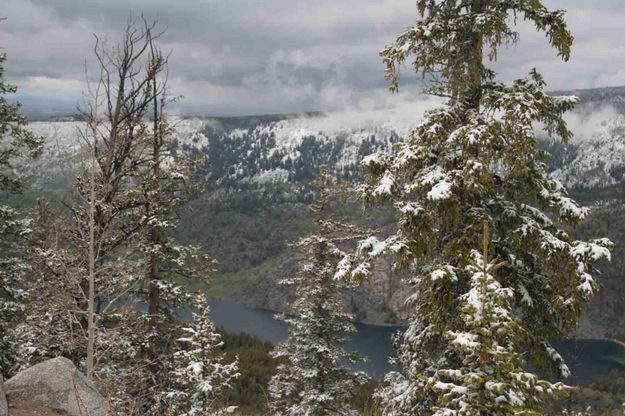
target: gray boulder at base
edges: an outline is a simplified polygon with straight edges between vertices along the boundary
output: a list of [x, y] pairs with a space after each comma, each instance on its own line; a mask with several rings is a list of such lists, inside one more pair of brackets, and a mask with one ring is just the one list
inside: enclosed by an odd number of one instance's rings
[[[107, 402], [97, 389], [74, 365], [69, 359], [58, 357], [38, 364], [23, 371], [6, 381], [4, 386], [8, 402], [12, 403], [20, 401], [37, 402], [44, 404], [50, 407], [65, 411], [73, 416], [107, 416]], [[77, 394], [80, 399], [80, 407]]]
[[8, 406], [4, 389], [3, 382], [3, 378], [1, 374], [0, 376], [0, 416], [8, 416]]

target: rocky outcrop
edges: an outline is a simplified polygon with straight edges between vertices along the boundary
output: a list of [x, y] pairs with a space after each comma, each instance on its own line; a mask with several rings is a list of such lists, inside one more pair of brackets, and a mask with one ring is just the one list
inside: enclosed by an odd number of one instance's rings
[[8, 416], [8, 405], [4, 389], [3, 377], [0, 374], [0, 416]]
[[21, 402], [31, 402], [40, 403], [51, 408], [62, 410], [73, 416], [105, 416], [107, 412], [107, 402], [92, 382], [87, 379], [74, 365], [69, 359], [59, 357], [38, 364], [19, 373], [7, 381], [4, 385], [7, 399], [9, 404]]

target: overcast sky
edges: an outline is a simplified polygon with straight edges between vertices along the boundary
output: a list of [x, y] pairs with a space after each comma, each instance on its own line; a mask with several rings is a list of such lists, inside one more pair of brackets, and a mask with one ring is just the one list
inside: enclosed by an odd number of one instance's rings
[[[163, 49], [172, 51], [170, 62], [170, 84], [173, 93], [185, 95], [179, 110], [187, 114], [218, 115], [258, 114], [387, 107], [415, 97], [419, 90], [416, 78], [406, 80], [399, 95], [388, 94], [378, 51], [417, 19], [414, 0], [3, 0], [0, 15], [8, 19], [0, 23], [0, 47], [8, 54], [5, 76], [19, 87], [19, 97], [29, 106], [71, 106], [79, 100], [84, 86], [84, 62], [92, 59], [93, 33], [115, 38], [123, 28], [129, 12], [142, 13], [149, 19], [156, 19], [168, 30], [162, 38]], [[521, 77], [535, 66], [544, 74], [550, 89], [565, 89], [625, 85], [625, 0], [544, 0], [549, 7], [568, 9], [567, 20], [576, 39], [570, 63], [561, 63], [547, 46], [544, 36], [525, 26], [521, 27], [521, 42], [510, 51], [500, 54], [497, 66], [503, 80]]]

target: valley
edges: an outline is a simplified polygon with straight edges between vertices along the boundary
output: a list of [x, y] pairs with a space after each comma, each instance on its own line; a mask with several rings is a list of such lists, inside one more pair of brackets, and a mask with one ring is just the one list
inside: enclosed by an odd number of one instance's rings
[[[191, 202], [192, 211], [181, 213], [183, 220], [179, 235], [183, 240], [199, 244], [220, 263], [211, 285], [204, 288], [210, 297], [232, 299], [254, 308], [282, 311], [294, 295], [276, 284], [278, 280], [293, 273], [298, 261], [289, 245], [314, 230], [308, 207], [313, 198], [311, 182], [319, 166], [326, 165], [336, 177], [348, 182], [359, 177], [358, 163], [365, 156], [379, 150], [389, 150], [406, 135], [424, 113], [438, 104], [436, 99], [424, 97], [421, 101], [390, 110], [322, 114], [316, 113], [297, 116], [259, 116], [224, 118], [178, 118], [174, 120], [176, 149], [195, 161], [193, 175], [205, 191]], [[591, 218], [576, 231], [581, 238], [605, 236], [615, 241], [614, 261], [604, 266], [605, 272], [600, 278], [602, 289], [587, 309], [576, 336], [584, 338], [611, 338], [625, 340], [625, 212], [622, 205], [625, 183], [625, 108], [620, 104], [625, 96], [625, 88], [577, 91], [583, 100], [568, 120], [575, 135], [569, 144], [554, 143], [547, 137], [540, 138], [546, 150], [554, 155], [548, 162], [554, 178], [558, 179], [569, 188], [573, 196], [592, 209]], [[23, 174], [34, 183], [33, 194], [39, 192], [61, 199], [70, 189], [73, 168], [80, 160], [80, 143], [77, 132], [82, 125], [80, 120], [59, 120], [30, 122], [31, 130], [47, 138], [44, 158], [29, 166], [23, 166]], [[399, 325], [407, 317], [404, 300], [409, 290], [393, 270], [390, 260], [382, 259], [377, 266], [374, 278], [345, 299], [359, 322], [381, 325]], [[395, 220], [390, 209], [380, 206], [375, 216], [375, 223], [361, 211], [361, 202], [352, 199], [335, 207], [336, 214], [347, 220], [389, 229]]]

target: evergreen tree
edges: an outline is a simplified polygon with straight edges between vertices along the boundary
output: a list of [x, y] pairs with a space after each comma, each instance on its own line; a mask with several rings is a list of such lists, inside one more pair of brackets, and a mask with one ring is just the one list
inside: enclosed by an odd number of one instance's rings
[[[167, 78], [155, 76], [148, 85], [151, 92], [151, 129], [146, 125], [142, 126], [146, 148], [142, 158], [143, 162], [138, 174], [140, 181], [140, 200], [143, 210], [140, 249], [144, 256], [144, 276], [134, 295], [138, 298], [144, 300], [148, 307], [143, 330], [148, 346], [143, 357], [152, 373], [147, 375], [152, 393], [159, 394], [167, 389], [168, 375], [176, 345], [168, 340], [172, 331], [180, 326], [179, 311], [193, 301], [193, 296], [182, 286], [176, 283], [180, 280], [191, 279], [207, 281], [214, 270], [215, 261], [209, 258], [197, 246], [178, 244], [173, 235], [179, 223], [179, 211], [185, 208], [188, 199], [197, 188], [192, 182], [189, 161], [182, 155], [177, 153], [173, 128], [167, 119], [166, 107], [170, 100], [167, 94]], [[167, 59], [155, 45], [151, 45], [149, 67], [160, 68], [167, 64]], [[158, 71], [154, 70], [155, 75], [163, 75]]]
[[[562, 115], [576, 103], [576, 97], [551, 97], [544, 92], [545, 83], [536, 70], [509, 85], [495, 81], [495, 72], [486, 67], [482, 50], [487, 50], [489, 60], [495, 60], [499, 46], [516, 42], [519, 37], [513, 26], [519, 17], [529, 21], [546, 34], [549, 41], [563, 59], [568, 60], [572, 40], [561, 10], [548, 11], [541, 1], [473, 0], [418, 0], [417, 5], [422, 18], [381, 52], [393, 92], [398, 89], [399, 65], [412, 56], [415, 69], [432, 82], [428, 91], [448, 98], [445, 106], [428, 112], [423, 123], [413, 129], [395, 155], [376, 153], [363, 159], [362, 165], [369, 175], [359, 190], [367, 203], [392, 202], [398, 216], [398, 232], [381, 241], [373, 236], [361, 241], [355, 253], [341, 260], [335, 277], [362, 282], [370, 276], [374, 257], [385, 254], [395, 255], [397, 268], [406, 268], [415, 292], [406, 302], [414, 309], [408, 330], [396, 340], [398, 348], [396, 362], [403, 371], [387, 374], [387, 386], [377, 393], [385, 415], [528, 414], [539, 409], [543, 398], [568, 391], [564, 385], [542, 380], [521, 371], [528, 362], [553, 369], [555, 375], [565, 379], [569, 370], [548, 341], [566, 336], [576, 326], [582, 309], [597, 289], [594, 264], [601, 259], [610, 259], [609, 240], [576, 241], [569, 230], [589, 214], [568, 196], [562, 184], [548, 176], [545, 161], [548, 155], [539, 148], [534, 129], [541, 125], [553, 138], [566, 142], [571, 136]], [[476, 250], [485, 220], [493, 231], [486, 251], [480, 255]], [[489, 258], [502, 262], [495, 267]]]
[[460, 365], [454, 366], [451, 361], [441, 364], [434, 375], [422, 380], [425, 392], [437, 397], [433, 407], [434, 415], [482, 415], [533, 414], [527, 408], [537, 408], [545, 398], [569, 391], [564, 384], [540, 380], [533, 374], [526, 372], [523, 367], [523, 362], [517, 352], [519, 341], [526, 338], [524, 330], [513, 317], [514, 312], [510, 301], [515, 294], [508, 288], [504, 288], [492, 275], [500, 268], [505, 266], [504, 262], [496, 263], [488, 260], [490, 243], [488, 225], [485, 220], [484, 225], [482, 253], [472, 250], [472, 258], [462, 271], [470, 277], [469, 290], [458, 298], [458, 307], [460, 314], [460, 322], [456, 331], [449, 330], [444, 335], [452, 350], [457, 355]]
[[352, 372], [345, 364], [353, 362], [356, 357], [346, 352], [342, 345], [355, 330], [352, 315], [344, 311], [343, 298], [347, 284], [334, 280], [333, 273], [339, 260], [345, 254], [336, 246], [337, 242], [347, 238], [343, 233], [353, 231], [351, 228], [326, 218], [323, 212], [327, 204], [329, 184], [327, 175], [322, 171], [319, 188], [325, 193], [318, 203], [312, 205], [312, 212], [320, 233], [303, 239], [297, 245], [303, 253], [299, 274], [280, 283], [294, 287], [297, 298], [289, 307], [290, 316], [279, 314], [279, 318], [289, 324], [289, 338], [275, 348], [274, 356], [279, 359], [286, 359], [285, 363], [278, 366], [277, 373], [270, 382], [271, 409], [273, 414], [295, 416], [356, 415], [349, 402], [358, 386], [366, 381], [366, 376]]
[[174, 354], [175, 368], [172, 373], [174, 379], [172, 391], [167, 396], [173, 401], [175, 414], [193, 416], [200, 416], [217, 415], [234, 412], [235, 407], [219, 408], [219, 402], [225, 390], [231, 387], [234, 380], [239, 376], [237, 361], [230, 363], [224, 363], [224, 354], [220, 349], [223, 343], [213, 323], [210, 319], [206, 299], [199, 295], [194, 303], [198, 311], [193, 313], [193, 325], [183, 329], [187, 336], [177, 340], [182, 344], [182, 349]]
[[4, 79], [4, 70], [5, 54], [0, 54], [0, 249], [3, 253], [0, 257], [0, 374], [11, 375], [15, 369], [17, 353], [16, 341], [12, 333], [24, 310], [24, 304], [29, 288], [27, 277], [31, 272], [29, 263], [24, 259], [22, 246], [25, 237], [31, 230], [30, 220], [21, 215], [19, 211], [8, 204], [10, 198], [22, 192], [24, 187], [23, 179], [17, 173], [19, 164], [39, 156], [43, 148], [43, 139], [34, 135], [26, 129], [27, 119], [19, 113], [20, 104], [7, 102], [5, 95], [17, 92], [17, 86], [6, 83]]

